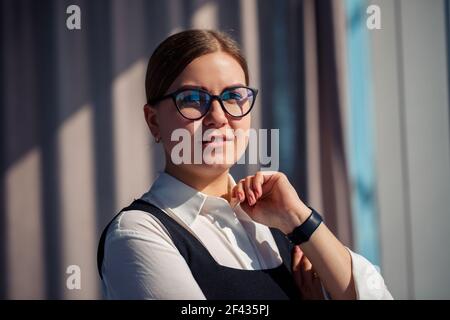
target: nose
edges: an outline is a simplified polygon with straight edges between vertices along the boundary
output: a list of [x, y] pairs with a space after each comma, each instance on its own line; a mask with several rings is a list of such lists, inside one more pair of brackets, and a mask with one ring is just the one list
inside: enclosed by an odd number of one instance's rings
[[208, 127], [212, 127], [219, 128], [221, 127], [228, 122], [227, 116], [226, 116], [225, 112], [217, 99], [214, 99], [211, 103], [211, 104], [210, 108], [208, 112], [205, 116], [203, 120], [204, 125]]

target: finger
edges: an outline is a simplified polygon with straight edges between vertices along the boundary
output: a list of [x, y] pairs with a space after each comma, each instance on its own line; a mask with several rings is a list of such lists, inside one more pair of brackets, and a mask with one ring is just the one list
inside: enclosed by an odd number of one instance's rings
[[249, 188], [254, 199], [254, 205], [256, 202], [259, 198], [257, 190], [255, 187], [255, 176], [251, 176], [249, 179]]
[[238, 198], [237, 193], [236, 195], [237, 189], [237, 183], [236, 185], [232, 187], [231, 192], [231, 198]]
[[301, 267], [301, 263], [300, 263], [303, 256], [303, 253], [298, 245], [297, 245], [293, 247], [292, 262], [292, 270], [295, 271], [300, 271]]
[[262, 188], [262, 193], [265, 194], [271, 191], [274, 185], [283, 175], [282, 173], [273, 171], [260, 171], [261, 175], [263, 179]]
[[245, 195], [243, 185], [243, 179], [242, 179], [233, 187], [235, 197], [238, 198], [239, 202], [241, 202], [245, 200]]
[[255, 193], [257, 199], [261, 198], [262, 194], [263, 196], [262, 190], [262, 186], [264, 182], [264, 177], [262, 173], [263, 172], [258, 171], [252, 180], [252, 184], [253, 190]]
[[292, 267], [294, 280], [296, 284], [299, 289], [302, 287], [302, 281], [301, 264], [301, 260], [303, 256], [303, 253], [299, 247], [300, 246], [294, 246], [293, 250], [292, 251]]
[[[294, 280], [300, 289], [301, 293], [303, 299], [310, 300], [320, 300], [325, 299], [322, 290], [321, 283], [319, 279], [314, 279], [313, 275], [314, 273], [314, 269], [311, 263], [307, 257], [302, 253], [300, 261], [296, 260], [297, 265], [296, 267], [301, 272], [293, 272]], [[298, 258], [298, 256], [296, 257], [294, 252], [293, 260]], [[299, 276], [295, 274], [301, 274]], [[293, 268], [294, 271], [294, 265]]]
[[303, 286], [310, 288], [312, 288], [313, 284], [313, 276], [312, 265], [308, 258], [304, 255], [303, 256], [300, 263], [301, 265], [302, 282]]
[[229, 202], [231, 207], [234, 209], [237, 205], [238, 203], [239, 205], [239, 199], [236, 194], [236, 190], [237, 190], [234, 186], [233, 189], [231, 191], [230, 197], [231, 197]]
[[253, 206], [256, 202], [256, 198], [253, 191], [251, 187], [252, 185], [252, 176], [249, 176], [245, 179], [244, 184], [244, 190], [246, 194], [248, 204], [251, 206]]

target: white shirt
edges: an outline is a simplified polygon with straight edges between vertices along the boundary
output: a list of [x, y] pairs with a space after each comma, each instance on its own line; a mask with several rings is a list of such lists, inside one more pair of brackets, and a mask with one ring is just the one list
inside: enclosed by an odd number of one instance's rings
[[[122, 212], [109, 227], [105, 243], [105, 253], [102, 267], [104, 296], [108, 299], [205, 299], [204, 294], [194, 278], [185, 260], [174, 244], [169, 233], [161, 222], [149, 213], [137, 210]], [[209, 196], [194, 189], [166, 173], [161, 172], [150, 190], [140, 198], [154, 204], [179, 223], [200, 241], [219, 264], [237, 269], [254, 270], [274, 268], [281, 264], [282, 260], [277, 246], [269, 228], [252, 220], [239, 205], [233, 209], [224, 198]], [[392, 299], [382, 277], [370, 262], [349, 250], [352, 260], [352, 270], [358, 299]], [[236, 184], [234, 180], [229, 174], [229, 182], [232, 187]]]

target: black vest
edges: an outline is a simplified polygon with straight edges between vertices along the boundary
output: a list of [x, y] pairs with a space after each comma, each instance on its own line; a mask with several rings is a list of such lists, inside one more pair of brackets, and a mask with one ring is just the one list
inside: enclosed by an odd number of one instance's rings
[[283, 299], [299, 299], [299, 295], [291, 273], [291, 255], [292, 245], [283, 233], [277, 229], [270, 229], [278, 247], [283, 263], [276, 268], [259, 270], [243, 270], [223, 266], [217, 263], [200, 241], [187, 230], [159, 208], [138, 198], [129, 206], [121, 210], [106, 227], [101, 236], [98, 248], [97, 257], [98, 271], [102, 279], [101, 269], [104, 255], [104, 247], [107, 230], [111, 223], [122, 211], [137, 210], [148, 212], [160, 221], [167, 229], [175, 245], [186, 261], [194, 277], [207, 299], [225, 300], [264, 299], [276, 300]]

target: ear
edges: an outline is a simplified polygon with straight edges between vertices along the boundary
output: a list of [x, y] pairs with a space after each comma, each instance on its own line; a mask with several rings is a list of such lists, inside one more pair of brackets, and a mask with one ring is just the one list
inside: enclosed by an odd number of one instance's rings
[[146, 122], [152, 134], [155, 138], [160, 136], [160, 131], [159, 127], [157, 109], [154, 107], [148, 104], [146, 104], [143, 108]]

